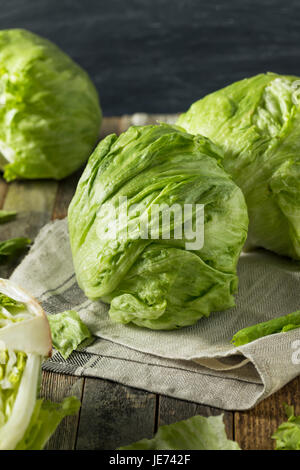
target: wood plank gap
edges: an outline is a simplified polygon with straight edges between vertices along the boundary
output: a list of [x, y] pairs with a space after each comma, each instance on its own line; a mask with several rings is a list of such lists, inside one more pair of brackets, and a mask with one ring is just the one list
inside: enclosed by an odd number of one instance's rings
[[0, 177], [0, 209], [2, 209], [8, 189], [8, 185], [2, 177]]
[[155, 412], [154, 429], [154, 434], [158, 431], [159, 423], [159, 415], [160, 399], [160, 395], [157, 394], [156, 397], [156, 405]]
[[75, 441], [74, 449], [76, 450], [77, 448], [78, 437], [79, 431], [80, 421], [82, 408], [83, 406], [83, 399], [85, 388], [86, 383], [86, 379], [87, 378], [83, 377], [83, 383], [81, 397], [80, 396], [81, 406], [79, 412], [77, 425]]

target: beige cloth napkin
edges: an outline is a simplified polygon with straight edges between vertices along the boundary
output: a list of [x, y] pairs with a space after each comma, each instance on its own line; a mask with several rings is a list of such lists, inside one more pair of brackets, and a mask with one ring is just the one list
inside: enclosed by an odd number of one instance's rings
[[202, 319], [194, 326], [174, 331], [153, 331], [129, 325], [114, 324], [107, 315], [108, 305], [87, 299], [76, 283], [68, 237], [67, 222], [63, 220], [50, 223], [42, 229], [29, 253], [10, 278], [34, 295], [42, 304], [48, 314], [56, 313], [69, 309], [76, 309], [97, 339], [93, 344], [72, 354], [66, 362], [58, 352], [44, 363], [44, 369], [71, 374], [106, 378], [131, 386], [224, 409], [248, 409], [280, 388], [300, 373], [300, 329], [263, 338], [237, 349], [230, 342], [233, 334], [241, 328], [300, 309], [300, 264], [277, 256], [262, 250], [242, 255], [239, 262], [238, 270], [240, 282], [235, 308], [222, 312], [213, 313], [208, 319]]

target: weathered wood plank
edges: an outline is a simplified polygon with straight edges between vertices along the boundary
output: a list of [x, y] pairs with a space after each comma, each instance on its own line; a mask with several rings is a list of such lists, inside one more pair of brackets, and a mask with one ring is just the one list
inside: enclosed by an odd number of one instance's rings
[[[1, 226], [1, 240], [17, 237], [26, 237], [34, 239], [41, 227], [51, 219], [53, 209], [58, 185], [55, 181], [20, 181], [14, 182], [9, 185], [3, 206], [4, 209], [17, 211], [17, 219]], [[1, 267], [1, 276], [8, 278], [20, 259]]]
[[153, 436], [155, 425], [155, 418], [156, 398], [154, 394], [148, 393], [105, 380], [100, 379], [88, 378], [85, 382], [76, 448], [84, 450], [111, 450], [138, 440], [145, 437], [149, 438]]
[[62, 219], [67, 216], [68, 208], [71, 201], [75, 192], [78, 182], [82, 172], [82, 169], [65, 179], [60, 182], [58, 188], [54, 207], [52, 215], [52, 219]]
[[[84, 379], [67, 375], [59, 374], [43, 371], [42, 382], [40, 396], [46, 399], [56, 402], [61, 402], [66, 396], [75, 396], [81, 400], [83, 388]], [[70, 450], [75, 448], [77, 430], [79, 419], [79, 415], [75, 416], [66, 417], [61, 423], [52, 437], [47, 444], [46, 449], [51, 450]]]
[[2, 208], [6, 194], [7, 193], [8, 185], [0, 175], [0, 208]]
[[142, 125], [157, 124], [160, 122], [163, 122], [171, 124], [174, 124], [178, 118], [179, 114], [154, 114], [150, 115], [145, 113], [136, 113], [132, 115], [124, 115], [119, 119], [117, 132], [118, 134], [125, 131], [132, 125], [136, 125], [140, 126]]
[[287, 403], [295, 406], [295, 410], [296, 414], [300, 415], [300, 378], [297, 378], [273, 395], [263, 401], [250, 411], [240, 412], [235, 412], [234, 417], [235, 438], [243, 450], [269, 450], [274, 448], [274, 441], [270, 438], [280, 424], [287, 419], [285, 415], [283, 404]]
[[222, 410], [215, 408], [184, 401], [164, 396], [160, 396], [159, 398], [158, 415], [157, 426], [169, 424], [192, 417], [192, 416], [199, 415], [207, 417], [210, 416], [215, 416], [224, 413], [224, 421], [228, 438], [232, 439], [234, 438], [233, 427], [233, 412], [225, 412]]
[[100, 139], [101, 139], [110, 134], [114, 133], [118, 134], [119, 132], [119, 123], [121, 118], [119, 117], [108, 117], [103, 119], [101, 127], [100, 135]]

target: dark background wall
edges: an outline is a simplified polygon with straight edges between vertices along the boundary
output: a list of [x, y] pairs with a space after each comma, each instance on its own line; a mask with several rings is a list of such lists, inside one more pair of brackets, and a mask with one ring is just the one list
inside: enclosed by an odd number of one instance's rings
[[142, 111], [153, 113], [171, 113], [185, 110], [196, 99], [235, 80], [264, 71], [275, 71], [283, 73], [300, 74], [300, 0], [294, 0], [81, 0], [0, 0], [0, 28], [23, 27], [40, 34], [54, 41], [88, 71], [99, 91], [105, 115], [118, 115]]

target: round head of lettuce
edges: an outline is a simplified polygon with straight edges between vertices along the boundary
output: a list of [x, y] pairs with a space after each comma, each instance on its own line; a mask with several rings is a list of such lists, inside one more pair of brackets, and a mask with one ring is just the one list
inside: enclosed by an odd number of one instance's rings
[[[119, 137], [111, 134], [101, 142], [91, 156], [79, 183], [69, 209], [69, 230], [75, 270], [79, 284], [89, 299], [101, 299], [110, 304], [110, 317], [116, 322], [133, 324], [154, 329], [173, 329], [193, 324], [203, 316], [207, 317], [211, 312], [229, 308], [234, 305], [234, 294], [237, 288], [236, 264], [247, 234], [248, 218], [243, 194], [223, 169], [220, 163], [223, 157], [222, 151], [206, 138], [185, 133], [179, 128], [165, 124], [131, 127]], [[204, 228], [204, 246], [195, 239], [202, 233], [200, 227]], [[204, 218], [197, 218], [197, 212], [204, 204]], [[186, 230], [185, 222], [190, 220], [192, 232]], [[191, 246], [190, 241], [196, 242]]]
[[204, 134], [222, 147], [225, 153], [224, 166], [244, 193], [248, 208], [250, 223], [247, 244], [249, 248], [258, 246], [300, 260], [300, 95], [299, 90], [300, 82], [296, 77], [282, 76], [272, 73], [267, 73], [237, 82], [204, 98], [193, 104], [189, 110], [179, 118], [178, 124], [193, 134]]
[[97, 91], [86, 73], [53, 43], [25, 30], [23, 29], [0, 30], [0, 168], [8, 182], [17, 178], [26, 179], [45, 178], [62, 179], [76, 170], [86, 161], [97, 141], [101, 119], [101, 113]]

